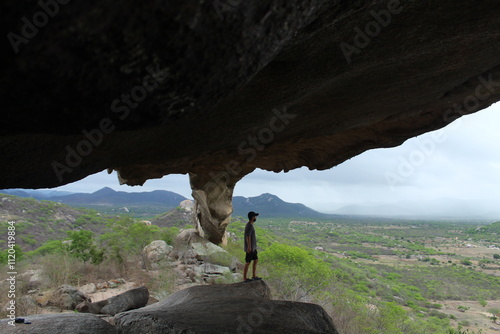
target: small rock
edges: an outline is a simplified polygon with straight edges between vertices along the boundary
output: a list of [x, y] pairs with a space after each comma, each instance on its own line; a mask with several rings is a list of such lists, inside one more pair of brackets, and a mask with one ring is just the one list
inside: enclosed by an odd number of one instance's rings
[[232, 276], [233, 281], [242, 281], [243, 279], [243, 275], [240, 273], [233, 273]]
[[231, 269], [227, 267], [212, 264], [208, 263], [204, 263], [204, 264], [194, 268], [194, 271], [200, 274], [215, 274], [222, 275], [231, 273]]
[[92, 283], [88, 283], [80, 287], [79, 290], [83, 293], [87, 295], [90, 294], [95, 293], [97, 290], [96, 284]]

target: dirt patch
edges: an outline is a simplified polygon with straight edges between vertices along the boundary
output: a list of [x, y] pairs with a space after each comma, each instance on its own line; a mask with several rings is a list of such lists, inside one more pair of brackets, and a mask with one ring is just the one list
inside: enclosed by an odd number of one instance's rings
[[[487, 301], [487, 305], [484, 307], [479, 304], [479, 302], [473, 301], [445, 301], [436, 301], [436, 303], [442, 304], [443, 308], [438, 310], [449, 315], [456, 317], [456, 320], [451, 320], [451, 324], [456, 328], [460, 323], [465, 324], [470, 324], [467, 326], [463, 325], [463, 329], [468, 329], [476, 332], [482, 329], [482, 334], [496, 334], [500, 333], [500, 324], [496, 324], [489, 318], [493, 315], [487, 312], [492, 308], [500, 308], [500, 300], [493, 300]], [[464, 312], [459, 311], [458, 306], [464, 306], [470, 308]], [[496, 330], [492, 328], [498, 328]]]

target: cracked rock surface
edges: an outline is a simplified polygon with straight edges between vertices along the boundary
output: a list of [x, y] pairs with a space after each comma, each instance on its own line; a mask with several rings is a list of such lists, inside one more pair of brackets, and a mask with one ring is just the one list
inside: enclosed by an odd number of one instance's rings
[[139, 185], [149, 179], [173, 173], [187, 173], [233, 182], [257, 168], [278, 172], [305, 166], [311, 169], [328, 169], [368, 149], [395, 146], [414, 136], [445, 126], [458, 117], [483, 109], [500, 99], [500, 2], [492, 0], [478, 2], [445, 0], [431, 3], [416, 1], [281, 0], [256, 2], [234, 1], [221, 9], [210, 1], [150, 1], [142, 4], [135, 1], [58, 2], [47, 10], [37, 2], [25, 0], [4, 0], [0, 5], [2, 40], [0, 90], [2, 121], [0, 128], [0, 188], [24, 187], [33, 188], [61, 186], [108, 168], [119, 170], [122, 184]]

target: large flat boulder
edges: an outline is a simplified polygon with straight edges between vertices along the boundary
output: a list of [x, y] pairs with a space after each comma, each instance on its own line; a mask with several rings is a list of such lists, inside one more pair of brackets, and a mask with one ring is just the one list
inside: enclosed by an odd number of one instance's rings
[[149, 290], [144, 286], [129, 290], [123, 293], [101, 301], [90, 303], [92, 302], [84, 301], [77, 306], [77, 311], [85, 313], [104, 314], [114, 315], [121, 312], [142, 307], [146, 305], [149, 299]]
[[118, 332], [124, 334], [187, 333], [191, 334], [202, 333], [208, 334], [241, 333], [281, 333], [314, 334], [325, 333], [336, 334], [337, 332], [330, 318], [320, 306], [314, 304], [294, 302], [271, 300], [269, 289], [263, 280], [249, 283], [238, 283], [227, 285], [198, 286], [180, 291], [172, 295], [163, 301], [140, 309], [121, 313], [115, 316], [115, 321]]
[[4, 319], [0, 320], [1, 334], [117, 334], [115, 327], [94, 315], [89, 314], [69, 313], [59, 313], [55, 314], [43, 314], [23, 317], [32, 324], [17, 323], [13, 326], [9, 324], [10, 319]]

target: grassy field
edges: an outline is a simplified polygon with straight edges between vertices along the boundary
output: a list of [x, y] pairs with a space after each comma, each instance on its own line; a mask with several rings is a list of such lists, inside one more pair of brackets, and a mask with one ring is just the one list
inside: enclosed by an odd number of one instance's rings
[[421, 221], [369, 219], [354, 218], [348, 221], [304, 221], [285, 219], [262, 219], [258, 222], [262, 233], [270, 232], [295, 244], [299, 244], [328, 256], [338, 259], [339, 263], [332, 262], [332, 266], [344, 263], [346, 268], [351, 268], [348, 264], [357, 266], [364, 273], [349, 273], [359, 277], [359, 283], [350, 286], [360, 293], [379, 300], [394, 301], [417, 314], [448, 319], [453, 327], [485, 334], [499, 333], [500, 325], [493, 322], [491, 311], [500, 311], [500, 234], [495, 231], [500, 223], [469, 221]]

